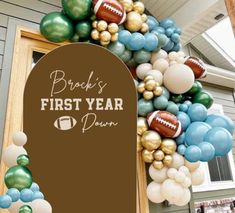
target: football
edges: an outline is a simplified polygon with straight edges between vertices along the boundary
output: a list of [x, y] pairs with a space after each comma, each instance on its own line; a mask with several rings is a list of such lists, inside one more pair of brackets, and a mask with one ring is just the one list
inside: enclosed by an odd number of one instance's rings
[[105, 21], [109, 23], [112, 23], [121, 24], [125, 21], [126, 17], [126, 13], [124, 7], [118, 1], [114, 0], [93, 0], [93, 5], [95, 14], [97, 18]]
[[77, 123], [76, 119], [70, 116], [64, 116], [60, 117], [57, 119], [56, 120], [54, 123], [54, 125], [57, 129], [62, 130], [69, 130], [73, 128], [76, 124]]
[[157, 131], [161, 136], [169, 138], [173, 138], [177, 137], [181, 134], [182, 130], [181, 124], [178, 120], [176, 116], [166, 111], [156, 111], [154, 112], [149, 114], [147, 119], [150, 129]]
[[207, 71], [205, 65], [201, 59], [195, 57], [191, 57], [191, 56], [187, 58], [184, 64], [190, 67], [192, 70], [195, 76], [195, 79], [198, 79], [206, 77]]

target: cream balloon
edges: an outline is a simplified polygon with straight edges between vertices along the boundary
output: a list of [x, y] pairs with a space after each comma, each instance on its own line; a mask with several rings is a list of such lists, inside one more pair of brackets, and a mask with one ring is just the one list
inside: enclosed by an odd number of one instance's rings
[[175, 179], [175, 177], [178, 171], [176, 170], [178, 169], [173, 168], [169, 168], [167, 172], [167, 176], [172, 179]]
[[190, 172], [192, 172], [199, 168], [200, 166], [200, 161], [196, 162], [193, 163], [188, 161], [185, 159], [185, 163], [184, 163], [187, 168], [188, 168]]
[[205, 176], [204, 172], [202, 168], [203, 167], [200, 167], [193, 172], [191, 174], [192, 185], [195, 186], [200, 185], [204, 182]]
[[158, 70], [162, 73], [163, 73], [169, 68], [169, 64], [167, 60], [162, 58], [158, 59], [154, 62], [153, 67], [153, 69]]
[[183, 63], [187, 60], [183, 57], [178, 57], [176, 60], [177, 63], [180, 64], [185, 64]]
[[162, 73], [158, 70], [151, 70], [147, 72], [146, 75], [146, 76], [150, 76], [149, 75], [153, 77], [155, 81], [160, 85], [158, 86], [161, 86], [163, 82], [163, 77]]
[[184, 206], [188, 204], [190, 202], [191, 196], [190, 190], [186, 188], [184, 188], [184, 190], [183, 194], [180, 198], [180, 199], [173, 203], [177, 206]]
[[37, 199], [30, 203], [30, 205], [33, 211], [33, 213], [52, 213], [52, 208], [50, 204], [45, 200], [41, 199]]
[[175, 94], [182, 94], [186, 92], [191, 89], [195, 79], [194, 74], [191, 68], [183, 64], [174, 64], [167, 69], [164, 74], [164, 86], [171, 92]]
[[148, 185], [147, 190], [147, 195], [148, 199], [154, 203], [162, 203], [165, 199], [161, 194], [161, 184], [154, 182], [152, 182]]
[[149, 63], [143, 63], [145, 64], [140, 64], [136, 69], [136, 74], [139, 79], [144, 80], [144, 77], [145, 79], [147, 73], [151, 70], [152, 70], [152, 65]]
[[187, 188], [191, 186], [192, 184], [191, 178], [187, 177], [186, 177], [183, 183], [180, 184], [185, 188]]
[[167, 178], [167, 173], [168, 169], [167, 167], [163, 167], [163, 168], [159, 170], [154, 168], [152, 164], [149, 168], [149, 174], [150, 176], [155, 182], [160, 183], [164, 182]]
[[13, 202], [11, 206], [9, 207], [8, 211], [11, 213], [19, 213], [19, 210], [21, 206], [26, 205], [28, 204], [24, 203], [20, 200], [16, 202]]
[[172, 164], [170, 166], [171, 168], [175, 168], [178, 169], [182, 166], [184, 165], [184, 157], [180, 155], [176, 152], [172, 155], [173, 160]]
[[13, 144], [12, 144], [6, 148], [3, 152], [2, 159], [6, 166], [9, 168], [13, 166], [17, 165], [17, 157], [23, 154], [26, 155], [27, 155], [27, 153], [25, 149], [23, 147], [17, 146]]
[[191, 177], [191, 175], [189, 169], [185, 166], [181, 166], [179, 169], [179, 171], [184, 173], [187, 177]]
[[179, 55], [177, 56], [181, 57], [185, 57], [185, 53], [182, 51], [180, 51], [176, 53]]
[[178, 57], [178, 53], [174, 51], [172, 52], [170, 52], [168, 56], [169, 60], [171, 61], [175, 61]]
[[178, 171], [175, 176], [175, 180], [176, 182], [181, 184], [182, 183], [185, 181], [186, 177], [186, 175], [182, 172]]
[[27, 142], [27, 137], [25, 133], [23, 132], [17, 132], [13, 134], [13, 143], [18, 146], [24, 146]]
[[156, 60], [161, 58], [166, 59], [168, 56], [167, 52], [161, 49], [162, 50], [160, 50], [157, 52], [153, 52], [151, 56], [151, 61], [150, 59], [151, 63], [151, 64], [155, 64], [154, 63]]

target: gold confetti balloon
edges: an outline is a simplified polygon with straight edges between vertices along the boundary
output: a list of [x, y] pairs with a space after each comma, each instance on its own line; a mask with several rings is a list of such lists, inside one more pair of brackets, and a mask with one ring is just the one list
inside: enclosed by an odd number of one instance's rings
[[111, 36], [111, 41], [114, 42], [118, 40], [118, 33], [116, 33]]
[[140, 14], [134, 11], [131, 12], [127, 14], [127, 18], [126, 21], [125, 26], [128, 30], [132, 32], [136, 32], [140, 30], [142, 26], [143, 22]]
[[94, 29], [93, 31], [92, 29], [91, 35], [92, 39], [97, 40], [101, 39], [100, 38], [100, 34], [98, 30]]
[[143, 22], [146, 22], [148, 18], [146, 14], [142, 14], [142, 16], [141, 17]]
[[153, 154], [154, 151], [149, 151], [146, 149], [145, 148], [142, 152], [142, 158], [144, 162], [148, 163], [152, 163], [154, 159]]
[[158, 149], [155, 153], [154, 151], [154, 156], [155, 160], [160, 161], [162, 161], [164, 159], [165, 155], [163, 151], [159, 150]]
[[162, 87], [158, 86], [154, 89], [154, 91], [153, 92], [155, 96], [161, 96], [163, 91]]
[[173, 154], [176, 150], [176, 144], [174, 140], [172, 139], [163, 139], [161, 145], [161, 149], [165, 154], [169, 155]]
[[102, 20], [98, 22], [97, 25], [97, 30], [101, 32], [106, 30], [108, 26], [107, 22]]
[[146, 119], [142, 117], [138, 117], [137, 122], [137, 134], [141, 136], [144, 132], [148, 130], [148, 125]]
[[145, 9], [145, 7], [143, 3], [139, 1], [135, 2], [134, 2], [133, 6], [133, 10], [138, 13], [142, 15], [144, 13]]
[[117, 24], [116, 23], [112, 23], [108, 25], [108, 31], [112, 34], [114, 34], [118, 32], [119, 30], [119, 28]]
[[141, 28], [141, 32], [144, 33], [148, 32], [149, 30], [149, 25], [148, 27], [147, 23], [143, 23]]
[[131, 0], [119, 0], [119, 2], [123, 5], [125, 10], [127, 11], [125, 12], [129, 12], [133, 10], [133, 1]]
[[154, 160], [152, 165], [153, 165], [154, 168], [158, 170], [162, 169], [164, 166], [163, 162], [162, 161], [158, 161]]
[[110, 42], [111, 38], [111, 34], [107, 31], [104, 31], [100, 33], [100, 40], [103, 42]]
[[141, 139], [142, 145], [145, 148], [150, 151], [156, 150], [161, 144], [161, 138], [159, 134], [156, 132], [151, 130], [149, 131], [144, 132]]
[[150, 100], [154, 97], [154, 93], [151, 91], [146, 90], [143, 92], [143, 96], [145, 100]]
[[141, 136], [137, 134], [137, 152], [142, 151], [140, 150], [144, 150], [143, 149], [141, 142]]
[[163, 160], [163, 162], [164, 166], [168, 166], [167, 167], [171, 165], [173, 160], [172, 156], [170, 155], [166, 155]]

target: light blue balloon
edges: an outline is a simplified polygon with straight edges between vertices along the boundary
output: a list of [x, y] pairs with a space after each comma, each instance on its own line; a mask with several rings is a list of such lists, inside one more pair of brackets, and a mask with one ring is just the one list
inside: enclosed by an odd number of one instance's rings
[[235, 126], [234, 125], [233, 121], [229, 118], [227, 116], [216, 114], [211, 114], [210, 116], [209, 114], [205, 122], [209, 124], [212, 127], [222, 127], [226, 129], [232, 134], [234, 133]]
[[168, 101], [166, 97], [164, 96], [159, 96], [161, 97], [156, 97], [154, 100], [153, 104], [155, 108], [156, 109], [161, 110], [166, 109], [166, 108], [168, 105]]
[[168, 105], [166, 109], [166, 111], [167, 111], [175, 115], [177, 115], [178, 111], [179, 113], [179, 108], [174, 102], [170, 101], [169, 100]]
[[128, 43], [128, 47], [132, 48], [131, 49], [136, 51], [142, 49], [144, 46], [146, 42], [145, 36], [143, 34], [136, 32], [137, 33], [133, 33], [131, 37], [131, 38]]
[[30, 188], [33, 192], [40, 191], [40, 188], [38, 184], [34, 182], [33, 182]]
[[160, 34], [165, 34], [165, 29], [162, 27], [158, 26], [153, 29], [153, 30], [159, 33]]
[[144, 48], [145, 50], [150, 52], [156, 49], [158, 45], [158, 38], [155, 34], [151, 33], [147, 33], [143, 36], [145, 37], [145, 41]]
[[38, 191], [33, 193], [33, 197], [32, 200], [40, 199], [44, 199], [44, 196], [42, 192]]
[[151, 100], [149, 101], [146, 100], [142, 98], [142, 100], [141, 98], [138, 102], [138, 113], [141, 117], [142, 116], [146, 117], [148, 113], [153, 112], [154, 110], [153, 104]]
[[204, 141], [208, 141], [209, 140], [204, 140], [204, 138], [207, 133], [211, 128], [209, 125], [203, 122], [194, 122], [190, 124], [186, 131], [185, 136], [185, 141], [187, 145], [198, 145], [202, 142]]
[[157, 27], [159, 24], [156, 18], [152, 16], [148, 16], [147, 22], [146, 22], [149, 27], [149, 31], [150, 31]]
[[118, 33], [118, 38], [119, 42], [120, 42], [126, 45], [128, 43], [129, 43], [130, 40], [132, 36], [131, 32], [130, 32], [126, 30], [123, 30]]
[[175, 45], [174, 43], [173, 49], [172, 47], [171, 51], [175, 51], [176, 52], [180, 51], [182, 47], [180, 43], [176, 43]]
[[207, 108], [203, 105], [198, 103], [194, 103], [196, 104], [193, 104], [189, 107], [188, 112], [187, 112], [191, 120], [191, 121], [195, 122], [196, 121], [205, 121], [207, 117], [207, 112], [208, 114]]
[[189, 106], [186, 104], [180, 104], [179, 109], [180, 111], [185, 112], [187, 113]]
[[180, 155], [184, 155], [187, 148], [184, 144], [182, 144], [178, 146], [177, 151]]
[[205, 162], [207, 162], [211, 160], [215, 157], [215, 150], [214, 146], [210, 143], [206, 142], [203, 142], [198, 145], [198, 146], [201, 150], [202, 153], [200, 161]]
[[186, 154], [184, 154], [187, 161], [192, 162], [196, 162], [200, 160], [202, 155], [201, 149], [197, 146], [193, 145], [190, 145], [190, 146], [186, 148], [185, 153]]
[[33, 199], [33, 194], [34, 194], [32, 190], [28, 189], [23, 189], [21, 192], [20, 197], [21, 201], [26, 202], [31, 202]]
[[170, 40], [165, 34], [160, 34], [156, 37], [158, 37], [158, 47], [161, 47], [159, 48], [166, 46], [167, 44]]
[[178, 112], [177, 117], [177, 118], [180, 122], [183, 130], [186, 130], [191, 123], [190, 117], [184, 112]]
[[180, 35], [176, 33], [173, 33], [171, 36], [171, 40], [175, 43], [179, 43], [180, 41]]
[[10, 196], [8, 195], [3, 195], [5, 196], [0, 196], [0, 208], [5, 209], [9, 208], [11, 206], [12, 202], [12, 200]]
[[179, 34], [180, 36], [182, 34], [182, 30], [181, 29], [177, 27], [174, 32], [175, 33]]
[[10, 196], [12, 200], [12, 202], [15, 202], [19, 200], [20, 198], [20, 193], [18, 189], [12, 188], [8, 190], [6, 194]]
[[174, 42], [170, 41], [169, 41], [166, 46], [165, 45], [162, 49], [168, 52], [174, 47]]
[[206, 141], [210, 143], [214, 146], [215, 150], [215, 156], [223, 156], [227, 155], [230, 150], [232, 149], [233, 143], [232, 135], [224, 128], [220, 127], [214, 127], [208, 131], [204, 138], [204, 141]]
[[171, 38], [171, 37], [174, 32], [175, 28], [167, 28], [165, 32], [166, 36], [170, 38]]
[[185, 132], [183, 132], [180, 136], [176, 138], [176, 142], [178, 146], [179, 145], [184, 144], [185, 140]]
[[186, 104], [188, 107], [192, 105], [192, 102], [188, 100], [187, 100], [182, 104]]
[[160, 26], [164, 28], [169, 28], [174, 27], [175, 24], [173, 20], [169, 18], [167, 18], [165, 19], [160, 22]]

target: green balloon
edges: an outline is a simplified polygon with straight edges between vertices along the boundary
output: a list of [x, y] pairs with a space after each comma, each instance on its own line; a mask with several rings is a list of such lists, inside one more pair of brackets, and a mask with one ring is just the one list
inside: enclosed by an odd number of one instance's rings
[[25, 205], [21, 207], [20, 206], [19, 213], [32, 213], [33, 212], [31, 207], [27, 205]]
[[213, 97], [210, 93], [203, 91], [202, 91], [198, 93], [193, 97], [193, 103], [199, 103], [203, 104], [206, 108], [210, 108], [212, 106], [213, 102], [214, 102]]
[[26, 155], [21, 155], [19, 156], [18, 156], [17, 160], [17, 164], [21, 166], [28, 166], [29, 164], [29, 157]]
[[69, 40], [72, 42], [79, 42], [79, 36], [75, 33], [71, 39]]
[[192, 87], [187, 93], [187, 95], [194, 95], [200, 92], [201, 92], [202, 88], [202, 84], [200, 82], [196, 81], [195, 81]]
[[131, 60], [132, 56], [132, 52], [131, 51], [126, 49], [122, 55], [120, 57], [124, 63], [126, 63]]
[[40, 24], [40, 30], [42, 35], [47, 39], [52, 42], [61, 42], [65, 41], [69, 39], [73, 36], [73, 25], [72, 23], [66, 16], [59, 12], [54, 12], [50, 13], [43, 18]]
[[115, 42], [111, 43], [107, 46], [107, 47], [111, 52], [119, 57], [125, 52], [125, 45], [123, 44], [118, 41]]
[[76, 28], [76, 32], [79, 37], [83, 39], [87, 39], [91, 36], [90, 35], [92, 28], [91, 23], [88, 21], [84, 21], [80, 22], [76, 25], [75, 30]]
[[136, 63], [140, 64], [149, 62], [151, 58], [151, 53], [147, 51], [143, 50], [138, 50], [140, 51], [136, 51], [134, 54], [134, 59], [136, 62]]
[[62, 5], [65, 12], [70, 18], [77, 21], [82, 20], [83, 20], [89, 16], [91, 12], [92, 2], [92, 0], [62, 0]]
[[181, 103], [185, 100], [185, 96], [181, 94], [179, 95], [173, 95], [171, 96], [171, 100], [175, 103]]
[[158, 47], [163, 47], [169, 42], [169, 38], [164, 34], [159, 34], [157, 35], [158, 39], [159, 43], [158, 42]]
[[15, 188], [19, 190], [19, 191], [23, 190], [21, 189], [30, 188], [30, 185], [31, 187], [33, 181], [32, 174], [29, 169], [23, 166], [15, 166], [13, 167], [12, 167], [6, 172], [5, 177], [5, 183], [8, 189], [13, 188]]
[[129, 60], [126, 64], [128, 67], [133, 68], [138, 66], [139, 65], [135, 62], [134, 58], [133, 58]]

